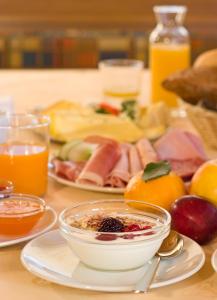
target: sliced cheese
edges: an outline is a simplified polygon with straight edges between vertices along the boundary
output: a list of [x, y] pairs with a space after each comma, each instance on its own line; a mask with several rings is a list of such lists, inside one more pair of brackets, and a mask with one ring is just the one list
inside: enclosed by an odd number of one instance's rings
[[90, 135], [100, 135], [111, 138], [121, 142], [133, 142], [139, 139], [144, 136], [143, 130], [137, 127], [133, 121], [127, 117], [123, 116], [119, 117], [111, 115], [98, 114], [94, 112], [89, 113], [78, 113], [74, 114], [68, 113], [60, 113], [51, 115], [51, 135], [54, 140], [65, 141], [69, 141], [75, 139], [83, 139]]
[[39, 113], [43, 114], [48, 115], [50, 116], [57, 113], [61, 113], [68, 112], [75, 113], [79, 112], [84, 113], [88, 113], [92, 112], [92, 108], [85, 106], [80, 105], [79, 103], [73, 102], [66, 100], [61, 100], [57, 102], [56, 102], [50, 106], [44, 109]]

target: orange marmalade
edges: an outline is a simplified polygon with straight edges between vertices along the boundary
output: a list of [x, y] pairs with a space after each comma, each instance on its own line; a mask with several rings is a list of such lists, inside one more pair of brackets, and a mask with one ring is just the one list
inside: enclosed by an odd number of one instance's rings
[[42, 199], [38, 198], [39, 200], [25, 196], [13, 194], [6, 198], [0, 199], [0, 235], [7, 236], [22, 236], [28, 234], [37, 223], [44, 213], [45, 207], [44, 203]]

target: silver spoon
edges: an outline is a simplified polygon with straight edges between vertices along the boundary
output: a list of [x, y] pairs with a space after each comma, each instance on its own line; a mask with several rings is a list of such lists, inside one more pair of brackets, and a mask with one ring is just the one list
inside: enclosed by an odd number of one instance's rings
[[169, 235], [163, 242], [159, 250], [156, 255], [152, 261], [148, 271], [142, 277], [136, 284], [134, 290], [135, 293], [144, 293], [148, 292], [150, 286], [153, 281], [159, 265], [161, 259], [168, 259], [173, 258], [179, 255], [183, 249], [184, 245], [184, 242], [182, 237], [176, 232], [172, 230], [171, 231]]

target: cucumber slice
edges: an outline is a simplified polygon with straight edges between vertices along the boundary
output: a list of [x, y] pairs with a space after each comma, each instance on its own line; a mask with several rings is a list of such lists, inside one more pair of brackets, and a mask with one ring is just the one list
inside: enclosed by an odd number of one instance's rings
[[96, 144], [92, 144], [83, 142], [81, 143], [76, 145], [75, 147], [71, 148], [71, 149], [68, 155], [68, 159], [72, 161], [78, 162], [83, 161], [87, 161], [90, 157], [98, 145]]
[[76, 147], [75, 146], [80, 144], [81, 143], [83, 142], [80, 140], [74, 140], [72, 141], [67, 143], [63, 145], [59, 151], [58, 156], [60, 159], [64, 160], [68, 160], [68, 155], [72, 148]]
[[58, 154], [58, 157], [63, 160], [69, 160], [77, 162], [83, 161], [87, 161], [90, 157], [98, 145], [96, 144], [87, 143], [80, 140], [73, 140], [73, 141], [66, 143], [60, 150]]

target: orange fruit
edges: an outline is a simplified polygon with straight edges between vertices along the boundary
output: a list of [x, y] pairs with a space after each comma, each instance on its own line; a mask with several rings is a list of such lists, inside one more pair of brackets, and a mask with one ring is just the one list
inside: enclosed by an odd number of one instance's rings
[[160, 206], [168, 210], [170, 209], [172, 203], [178, 198], [186, 194], [185, 189], [184, 183], [180, 177], [171, 171], [169, 174], [147, 181], [142, 178], [142, 172], [134, 176], [129, 182], [126, 188], [124, 196], [126, 200], [127, 199], [142, 201], [148, 202], [148, 203]]
[[205, 198], [211, 202], [215, 205], [217, 205], [217, 159], [215, 160], [211, 160], [203, 164], [197, 171], [194, 175], [191, 182], [190, 190], [190, 194], [194, 194]]

